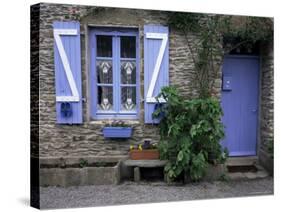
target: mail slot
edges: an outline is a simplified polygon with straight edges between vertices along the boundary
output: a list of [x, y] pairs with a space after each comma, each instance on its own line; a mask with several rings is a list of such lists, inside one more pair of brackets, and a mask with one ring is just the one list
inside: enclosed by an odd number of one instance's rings
[[232, 77], [226, 76], [224, 76], [223, 79], [223, 91], [231, 91], [232, 89]]

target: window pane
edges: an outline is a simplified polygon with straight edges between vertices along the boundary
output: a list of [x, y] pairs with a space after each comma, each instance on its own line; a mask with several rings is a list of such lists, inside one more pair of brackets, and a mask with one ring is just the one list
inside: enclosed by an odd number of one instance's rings
[[136, 65], [135, 61], [122, 61], [121, 64], [121, 83], [124, 84], [136, 84]]
[[100, 57], [112, 57], [112, 36], [105, 36], [97, 35], [97, 56]]
[[97, 72], [97, 83], [113, 84], [112, 83], [112, 61], [104, 60], [97, 60], [97, 64], [96, 68]]
[[136, 109], [136, 88], [134, 87], [121, 87], [121, 110], [130, 111], [135, 111]]
[[111, 86], [98, 86], [98, 110], [108, 111], [113, 109], [113, 90]]
[[124, 58], [135, 58], [136, 56], [136, 37], [130, 36], [122, 36], [121, 39], [121, 57]]

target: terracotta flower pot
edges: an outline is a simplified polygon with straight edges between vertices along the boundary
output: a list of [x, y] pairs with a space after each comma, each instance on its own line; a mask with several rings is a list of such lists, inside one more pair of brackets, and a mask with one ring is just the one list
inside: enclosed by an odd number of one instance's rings
[[145, 150], [130, 150], [130, 159], [135, 160], [155, 160], [159, 159], [159, 151], [156, 149], [149, 149]]

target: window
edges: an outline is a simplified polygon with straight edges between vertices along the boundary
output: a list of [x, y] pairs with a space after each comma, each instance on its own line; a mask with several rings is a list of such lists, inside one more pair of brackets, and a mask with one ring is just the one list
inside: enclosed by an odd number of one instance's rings
[[138, 89], [138, 35], [137, 30], [121, 29], [94, 29], [91, 34], [92, 42], [92, 66], [91, 71], [92, 87], [91, 85], [92, 93], [92, 116], [95, 118], [112, 118], [116, 117], [121, 118], [136, 118], [139, 106], [138, 99], [139, 94]]

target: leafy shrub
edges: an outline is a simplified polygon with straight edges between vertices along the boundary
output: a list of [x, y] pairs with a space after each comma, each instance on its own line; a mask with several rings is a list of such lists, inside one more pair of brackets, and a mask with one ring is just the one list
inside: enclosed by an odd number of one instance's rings
[[198, 99], [186, 100], [179, 95], [178, 91], [175, 87], [170, 86], [166, 87], [163, 87], [157, 99], [161, 96], [166, 100], [162, 107], [158, 107], [153, 114], [153, 117], [159, 117], [159, 114], [165, 114], [162, 117], [159, 125], [161, 138], [160, 142], [158, 146], [160, 153], [160, 158], [168, 160], [168, 162], [164, 169], [170, 179], [174, 179], [183, 174], [188, 174], [191, 179], [195, 181], [201, 179], [204, 175], [209, 163], [224, 163], [227, 156], [227, 150], [222, 150], [220, 143], [220, 141], [224, 136], [224, 129], [221, 122], [222, 110], [219, 102], [217, 99], [210, 97], [203, 99]]

